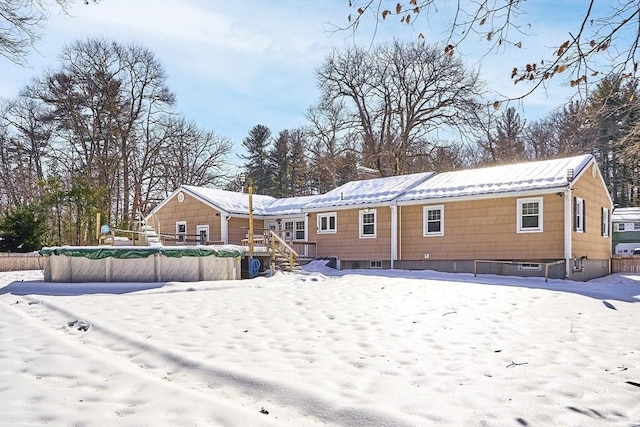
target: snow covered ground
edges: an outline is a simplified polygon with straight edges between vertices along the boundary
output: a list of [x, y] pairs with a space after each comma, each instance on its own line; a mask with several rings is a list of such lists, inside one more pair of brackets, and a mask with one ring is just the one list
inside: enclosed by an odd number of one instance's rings
[[586, 283], [542, 279], [399, 271], [334, 271], [314, 262], [304, 272], [251, 280], [160, 284], [112, 283], [66, 284], [43, 282], [40, 271], [0, 273], [0, 426], [212, 426], [336, 426], [632, 426], [640, 424], [640, 276], [616, 275]]

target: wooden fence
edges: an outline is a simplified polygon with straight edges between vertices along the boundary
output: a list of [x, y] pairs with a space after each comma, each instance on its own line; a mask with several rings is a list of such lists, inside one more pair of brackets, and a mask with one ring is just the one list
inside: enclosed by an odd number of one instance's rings
[[636, 273], [640, 274], [640, 256], [614, 256], [611, 260], [611, 273]]
[[39, 270], [43, 269], [42, 256], [36, 252], [31, 253], [0, 253], [0, 272], [25, 270]]

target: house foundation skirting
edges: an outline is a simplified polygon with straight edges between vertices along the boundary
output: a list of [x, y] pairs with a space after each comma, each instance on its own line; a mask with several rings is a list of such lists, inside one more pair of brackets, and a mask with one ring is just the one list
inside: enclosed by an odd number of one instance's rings
[[[393, 262], [393, 269], [416, 270], [432, 270], [441, 272], [460, 273], [474, 273], [474, 260], [397, 260]], [[537, 260], [528, 265], [521, 263], [517, 264], [503, 263], [478, 263], [476, 274], [488, 274], [525, 277], [545, 277], [545, 261]], [[609, 260], [584, 260], [571, 260], [571, 271], [570, 280], [585, 281], [604, 276], [609, 275]], [[340, 269], [372, 269], [376, 268], [391, 269], [391, 262], [387, 260], [376, 261], [373, 265], [371, 260], [339, 260]], [[565, 262], [548, 265], [548, 279], [565, 279], [566, 273]], [[535, 265], [539, 264], [539, 270]]]

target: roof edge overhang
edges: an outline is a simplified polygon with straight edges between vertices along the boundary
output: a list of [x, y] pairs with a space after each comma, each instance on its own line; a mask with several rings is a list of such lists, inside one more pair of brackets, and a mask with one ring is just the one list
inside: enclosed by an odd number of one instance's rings
[[404, 201], [398, 201], [398, 206], [425, 205], [448, 202], [482, 200], [499, 198], [522, 197], [531, 197], [539, 195], [553, 194], [556, 193], [563, 192], [568, 188], [568, 184], [564, 184], [566, 185], [558, 186], [526, 190], [477, 194], [446, 197], [441, 197], [427, 198]]
[[397, 205], [397, 199], [393, 199], [388, 201], [383, 202], [369, 203], [366, 202], [354, 204], [338, 205], [329, 205], [316, 207], [306, 208], [302, 208], [302, 211], [306, 213], [319, 212], [324, 212], [338, 210], [345, 210], [370, 208], [387, 207]]
[[592, 154], [591, 158], [580, 171], [578, 171], [576, 175], [570, 184], [570, 189], [573, 189], [575, 183], [588, 171], [595, 166], [599, 180], [600, 180], [602, 185], [606, 190], [607, 195], [612, 211], [614, 207], [614, 203], [606, 183], [603, 177], [599, 167], [596, 160]]
[[195, 192], [190, 190], [184, 186], [179, 186], [179, 191], [180, 189], [203, 203], [208, 206], [220, 212], [220, 216], [228, 216], [233, 213], [227, 211], [223, 209], [219, 206], [209, 200], [204, 198]]

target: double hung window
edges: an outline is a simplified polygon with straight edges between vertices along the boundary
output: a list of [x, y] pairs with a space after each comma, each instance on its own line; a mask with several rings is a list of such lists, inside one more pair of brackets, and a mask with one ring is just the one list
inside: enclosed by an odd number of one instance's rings
[[178, 244], [185, 244], [187, 235], [186, 228], [187, 226], [186, 221], [177, 221], [176, 224], [176, 234], [175, 236], [177, 245]]
[[376, 238], [376, 209], [366, 209], [359, 212], [359, 231], [360, 229], [359, 238]]
[[535, 198], [529, 198], [517, 199], [517, 232], [521, 233], [530, 232], [543, 232], [543, 197], [537, 197]]
[[423, 236], [440, 236], [444, 235], [444, 205], [439, 205], [437, 206], [427, 206], [423, 208]]

